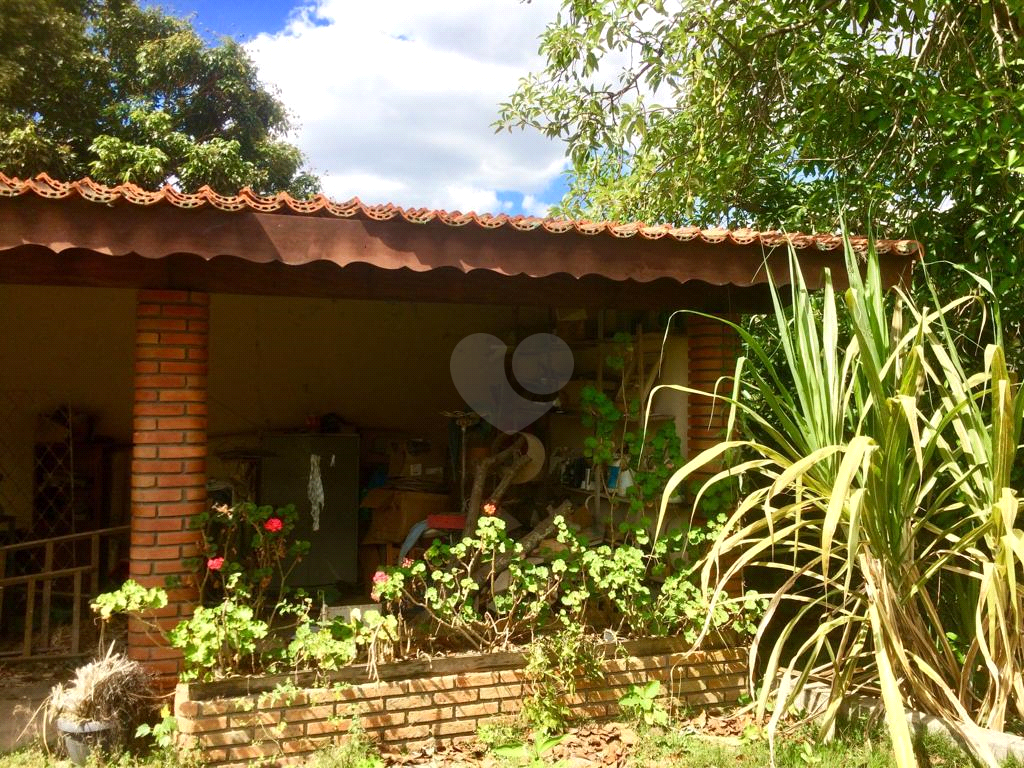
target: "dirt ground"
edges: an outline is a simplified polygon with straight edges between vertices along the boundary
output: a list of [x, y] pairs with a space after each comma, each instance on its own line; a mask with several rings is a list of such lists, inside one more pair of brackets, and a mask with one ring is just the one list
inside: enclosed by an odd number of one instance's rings
[[69, 679], [78, 661], [73, 660], [50, 660], [39, 662], [13, 663], [0, 661], [0, 754], [29, 743], [41, 735], [38, 724], [39, 718], [33, 718], [54, 684]]
[[[544, 762], [569, 768], [624, 768], [635, 755], [644, 737], [628, 724], [612, 722], [586, 724], [572, 729], [554, 746], [538, 754], [538, 743], [529, 741], [524, 746], [524, 753], [511, 763], [535, 764], [534, 757], [543, 758]], [[510, 763], [501, 760], [479, 742], [467, 741], [448, 746], [427, 748], [407, 753], [385, 751], [382, 756], [386, 765], [407, 768], [499, 768]], [[701, 714], [694, 718], [677, 724], [677, 728], [698, 733], [707, 738], [739, 743], [739, 738], [752, 721], [747, 715], [718, 717]]]

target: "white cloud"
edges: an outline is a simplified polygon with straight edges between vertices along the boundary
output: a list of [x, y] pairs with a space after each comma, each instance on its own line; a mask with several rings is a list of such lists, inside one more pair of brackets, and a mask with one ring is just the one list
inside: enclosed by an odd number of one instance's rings
[[522, 209], [526, 215], [544, 217], [548, 215], [549, 209], [552, 203], [541, 200], [530, 194], [526, 194], [523, 198], [522, 205]]
[[393, 202], [408, 206], [499, 212], [508, 208], [497, 193], [510, 190], [520, 192], [533, 213], [557, 201], [537, 199], [564, 168], [563, 147], [535, 132], [494, 133], [498, 103], [508, 98], [520, 77], [541, 66], [537, 38], [558, 11], [559, 0], [450, 0], [424, 3], [420, 0], [321, 0], [296, 12], [282, 32], [259, 35], [246, 45], [266, 83], [277, 87], [298, 126], [292, 138], [305, 153], [313, 170], [322, 176], [325, 192], [337, 200], [358, 196], [366, 203]]

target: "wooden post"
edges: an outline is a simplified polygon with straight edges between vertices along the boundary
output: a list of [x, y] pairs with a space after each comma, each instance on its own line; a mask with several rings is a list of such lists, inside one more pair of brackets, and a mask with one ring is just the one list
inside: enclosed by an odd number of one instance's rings
[[53, 571], [54, 559], [54, 545], [52, 541], [48, 541], [45, 546], [42, 588], [41, 633], [43, 640], [43, 647], [48, 649], [50, 644], [50, 618], [53, 581], [48, 575]]
[[27, 657], [31, 656], [32, 646], [32, 637], [34, 618], [34, 610], [36, 579], [33, 578], [28, 581], [27, 592], [27, 600], [23, 648], [23, 656]]
[[78, 654], [80, 645], [81, 627], [82, 580], [82, 575], [81, 571], [76, 571], [73, 577], [74, 585], [74, 599], [72, 611], [72, 654]]
[[[0, 581], [1, 583], [6, 576], [6, 551], [1, 549], [0, 550]], [[4, 599], [4, 589], [2, 585], [0, 585], [0, 626], [3, 626], [2, 615], [3, 615]]]
[[94, 532], [91, 537], [90, 541], [91, 545], [90, 560], [90, 564], [93, 569], [90, 579], [90, 594], [94, 596], [99, 594], [100, 559], [101, 545], [101, 541], [99, 533]]

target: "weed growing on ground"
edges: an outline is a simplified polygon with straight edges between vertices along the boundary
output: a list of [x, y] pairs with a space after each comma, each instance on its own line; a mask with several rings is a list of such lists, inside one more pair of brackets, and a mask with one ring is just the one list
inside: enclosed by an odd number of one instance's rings
[[354, 718], [348, 732], [337, 744], [318, 752], [304, 764], [311, 768], [384, 768], [384, 763], [375, 744], [360, 726], [358, 718]]
[[510, 744], [525, 742], [528, 735], [528, 729], [521, 720], [514, 718], [498, 718], [493, 720], [483, 721], [478, 725], [476, 736], [479, 743], [488, 749]]
[[670, 721], [669, 713], [658, 699], [661, 692], [661, 683], [657, 680], [653, 680], [644, 685], [630, 685], [626, 694], [621, 697], [618, 702], [620, 710], [627, 720], [639, 727], [646, 728], [668, 726]]
[[[744, 739], [708, 736], [673, 729], [662, 732], [653, 731], [636, 745], [628, 763], [631, 768], [639, 768], [654, 765], [664, 768], [719, 768], [726, 765], [742, 765], [757, 766], [770, 764], [770, 750], [767, 740], [760, 738]], [[810, 728], [781, 736], [776, 740], [775, 768], [894, 768], [896, 763], [890, 740], [881, 730], [853, 723], [840, 730], [835, 739], [823, 743]], [[926, 733], [914, 743], [919, 765], [934, 768], [972, 768], [976, 764], [961, 747], [946, 737]], [[1024, 763], [1012, 759], [1002, 764], [1005, 768], [1024, 768]]]

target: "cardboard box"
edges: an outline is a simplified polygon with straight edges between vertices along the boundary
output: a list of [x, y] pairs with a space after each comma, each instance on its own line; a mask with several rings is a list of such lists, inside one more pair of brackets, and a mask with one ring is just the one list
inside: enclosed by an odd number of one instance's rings
[[466, 515], [452, 514], [433, 514], [428, 516], [427, 520], [428, 528], [440, 530], [456, 530], [460, 531], [465, 527], [466, 519]]
[[441, 485], [444, 481], [447, 458], [447, 446], [438, 442], [424, 439], [408, 439], [406, 440], [394, 440], [389, 443], [389, 477], [414, 477]]
[[362, 501], [361, 506], [373, 510], [370, 527], [364, 540], [363, 544], [401, 544], [413, 525], [431, 515], [447, 514], [452, 511], [451, 501], [448, 495], [413, 491], [378, 488], [370, 491]]

